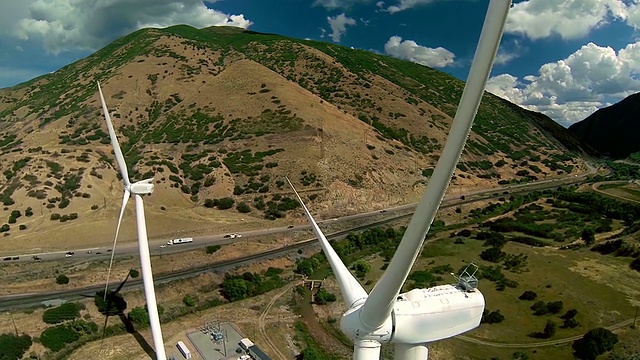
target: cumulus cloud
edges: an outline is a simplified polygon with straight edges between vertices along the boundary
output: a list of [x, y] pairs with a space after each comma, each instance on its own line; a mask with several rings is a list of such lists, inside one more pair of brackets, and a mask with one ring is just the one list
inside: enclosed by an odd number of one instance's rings
[[327, 17], [328, 22], [332, 31], [329, 35], [334, 42], [339, 42], [342, 35], [347, 31], [346, 26], [351, 25], [352, 26], [356, 24], [356, 20], [352, 18], [347, 17], [344, 13], [341, 14], [334, 17]]
[[521, 57], [527, 50], [522, 46], [520, 41], [516, 40], [510, 41], [512, 42], [502, 41], [495, 59], [495, 65], [504, 65], [517, 58]]
[[412, 8], [416, 6], [417, 5], [427, 4], [437, 0], [398, 0], [397, 4], [389, 6], [386, 10], [387, 11], [392, 14]]
[[615, 18], [635, 21], [635, 15], [630, 15], [630, 10], [637, 12], [637, 20], [640, 20], [640, 10], [636, 0], [636, 4], [627, 5], [621, 0], [528, 0], [513, 5], [509, 13], [505, 26], [505, 32], [521, 34], [533, 40], [548, 37], [554, 35], [559, 36], [564, 39], [575, 39], [587, 35], [590, 31], [603, 25]]
[[410, 61], [427, 66], [441, 68], [451, 64], [454, 62], [455, 54], [442, 47], [434, 48], [418, 45], [415, 41], [409, 40], [404, 40], [403, 42], [400, 36], [391, 36], [384, 47], [386, 53], [394, 57]]
[[509, 74], [502, 74], [491, 78], [486, 86], [488, 91], [532, 110], [543, 112], [566, 126], [583, 119], [610, 100], [617, 101], [633, 93], [640, 91], [640, 41], [628, 45], [616, 52], [612, 47], [602, 47], [592, 43], [588, 43], [566, 58], [540, 67], [537, 75], [529, 75], [519, 79]]
[[90, 0], [86, 1], [66, 0], [30, 0], [28, 14], [18, 20], [13, 34], [21, 40], [41, 40], [46, 50], [54, 54], [77, 49], [95, 50], [118, 37], [144, 27], [164, 27], [176, 24], [188, 24], [195, 27], [202, 27], [220, 25], [234, 26], [248, 28], [252, 23], [242, 15], [229, 15], [208, 8], [202, 0]]
[[316, 0], [314, 3], [315, 6], [321, 6], [328, 10], [334, 10], [340, 8], [344, 9], [349, 8], [354, 5], [361, 3], [367, 3], [371, 0]]

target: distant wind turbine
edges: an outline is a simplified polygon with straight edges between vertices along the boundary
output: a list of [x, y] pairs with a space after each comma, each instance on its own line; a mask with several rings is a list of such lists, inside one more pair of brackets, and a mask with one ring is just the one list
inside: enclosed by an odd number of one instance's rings
[[342, 331], [354, 341], [354, 360], [379, 360], [381, 343], [395, 343], [395, 360], [428, 359], [428, 343], [457, 335], [477, 327], [480, 323], [485, 304], [484, 297], [476, 287], [478, 279], [465, 271], [456, 285], [446, 285], [423, 289], [414, 289], [406, 293], [400, 294], [401, 289], [422, 247], [426, 235], [441, 203], [470, 131], [496, 55], [511, 1], [507, 0], [491, 0], [488, 9], [470, 72], [445, 146], [422, 198], [387, 269], [369, 295], [340, 259], [323, 234], [290, 181], [288, 181], [309, 220], [335, 275], [348, 309], [343, 315], [340, 324]]
[[153, 279], [147, 234], [143, 200], [141, 195], [151, 194], [154, 189], [153, 178], [142, 180], [131, 184], [128, 174], [126, 163], [118, 142], [115, 132], [99, 83], [98, 88], [101, 102], [106, 121], [111, 142], [119, 169], [124, 183], [124, 193], [122, 203], [115, 234], [105, 289], [105, 297], [108, 291], [109, 277], [114, 257], [117, 240], [126, 205], [131, 194], [135, 195], [136, 217], [139, 251], [144, 289], [151, 329], [157, 360], [166, 360], [166, 356], [161, 331], [154, 286]]

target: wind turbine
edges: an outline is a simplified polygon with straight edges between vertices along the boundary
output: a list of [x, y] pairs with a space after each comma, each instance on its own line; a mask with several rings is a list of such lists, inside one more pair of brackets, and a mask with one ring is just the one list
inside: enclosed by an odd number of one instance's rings
[[387, 269], [369, 295], [342, 262], [323, 234], [290, 181], [289, 183], [308, 218], [335, 275], [348, 308], [341, 318], [341, 330], [354, 341], [354, 359], [359, 360], [379, 359], [381, 343], [391, 342], [395, 344], [395, 360], [426, 359], [428, 355], [428, 343], [454, 336], [479, 326], [485, 303], [482, 293], [476, 287], [477, 281], [473, 274], [463, 273], [457, 285], [446, 285], [423, 289], [414, 289], [406, 293], [399, 293], [415, 261], [444, 195], [471, 128], [495, 58], [511, 0], [491, 0], [488, 9], [470, 72], [445, 146], [422, 198]]
[[118, 142], [115, 132], [99, 83], [98, 88], [101, 102], [106, 121], [111, 142], [119, 169], [124, 183], [124, 193], [115, 235], [105, 290], [106, 297], [110, 273], [121, 223], [126, 205], [130, 196], [133, 194], [135, 199], [137, 228], [139, 251], [144, 289], [151, 329], [157, 360], [166, 360], [164, 344], [162, 337], [155, 293], [149, 250], [145, 217], [142, 195], [151, 194], [154, 189], [153, 178], [142, 180], [131, 184], [128, 174], [126, 163]]

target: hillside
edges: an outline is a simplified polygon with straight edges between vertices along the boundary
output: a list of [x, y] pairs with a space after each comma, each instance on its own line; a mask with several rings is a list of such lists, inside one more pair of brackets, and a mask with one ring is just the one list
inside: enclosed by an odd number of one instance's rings
[[[96, 81], [100, 80], [133, 180], [155, 177], [156, 192], [146, 199], [150, 237], [169, 236], [186, 232], [208, 232], [266, 226], [295, 206], [282, 179], [287, 175], [306, 196], [320, 218], [417, 201], [443, 147], [464, 83], [444, 73], [406, 61], [334, 45], [224, 27], [197, 29], [185, 25], [162, 29], [144, 29], [125, 36], [88, 57], [49, 74], [11, 88], [0, 89], [0, 160], [6, 181], [0, 190], [4, 206], [0, 219], [10, 227], [3, 235], [30, 249], [58, 247], [68, 243], [71, 230], [87, 246], [105, 243], [112, 235], [122, 192], [97, 95]], [[573, 173], [584, 169], [580, 145], [566, 132], [549, 125], [549, 119], [486, 93], [452, 185], [456, 192]], [[123, 236], [134, 240], [133, 209], [128, 209]], [[224, 210], [228, 197], [247, 206]], [[13, 248], [10, 241], [0, 242], [0, 252]]]
[[640, 92], [627, 97], [616, 104], [598, 110], [585, 119], [570, 126], [569, 130], [579, 138], [602, 154], [608, 156], [615, 158], [626, 158], [632, 153], [640, 151], [640, 141], [638, 141], [638, 134], [640, 134]]

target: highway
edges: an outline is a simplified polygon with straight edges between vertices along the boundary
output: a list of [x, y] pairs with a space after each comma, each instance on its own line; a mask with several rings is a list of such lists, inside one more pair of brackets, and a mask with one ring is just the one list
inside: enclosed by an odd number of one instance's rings
[[[155, 283], [160, 284], [195, 276], [202, 273], [226, 269], [238, 266], [258, 260], [280, 256], [307, 246], [317, 245], [317, 239], [311, 238], [275, 249], [238, 258], [186, 269], [169, 273], [154, 274]], [[506, 193], [511, 194], [541, 190], [584, 181], [587, 174], [568, 178], [545, 180], [533, 183], [510, 185], [498, 188], [474, 191], [465, 194], [465, 200], [452, 196], [445, 198], [441, 207], [451, 207], [482, 200], [500, 197]], [[75, 300], [87, 297], [92, 297], [95, 292], [103, 289], [104, 284], [97, 285], [60, 291], [20, 294], [4, 296], [0, 296], [0, 311], [4, 311], [18, 308], [29, 308], [42, 306], [44, 301], [53, 300]], [[354, 220], [378, 219], [367, 224], [346, 229], [327, 235], [328, 240], [341, 238], [354, 231], [360, 231], [368, 228], [398, 221], [410, 217], [416, 205], [415, 203], [370, 212], [321, 221], [321, 224]], [[274, 234], [280, 234], [292, 231], [309, 229], [309, 225], [297, 225], [292, 227], [265, 229], [243, 232], [243, 236], [240, 240], [227, 238], [220, 234], [193, 238], [195, 242], [159, 248], [166, 241], [154, 241], [151, 251], [152, 254], [171, 253], [200, 249], [209, 244], [226, 244], [259, 235]], [[72, 258], [103, 259], [110, 256], [108, 252], [96, 254], [97, 249], [90, 254], [86, 252], [90, 249], [79, 249]], [[116, 257], [137, 255], [137, 244], [133, 243], [119, 248]], [[38, 254], [44, 261], [64, 259], [64, 251], [44, 254]], [[122, 290], [136, 289], [142, 286], [142, 279], [130, 279]], [[21, 255], [21, 261], [32, 261], [28, 255]], [[109, 285], [114, 287], [118, 285], [118, 281], [114, 281]]]
[[[461, 200], [461, 196], [450, 195], [444, 198], [442, 207], [453, 206], [487, 199], [496, 198], [506, 195], [546, 189], [583, 182], [586, 177], [595, 173], [596, 169], [589, 165], [589, 171], [582, 174], [554, 179], [549, 179], [526, 183], [501, 186], [496, 188], [484, 189], [468, 192], [463, 195], [465, 200]], [[225, 234], [213, 234], [194, 237], [194, 242], [176, 245], [166, 245], [167, 239], [159, 239], [149, 240], [150, 255], [160, 255], [201, 249], [208, 245], [223, 245], [257, 236], [290, 234], [294, 231], [305, 230], [310, 230], [310, 226], [306, 224], [285, 227], [262, 229], [241, 232], [242, 238], [238, 239], [225, 238]], [[43, 261], [57, 261], [65, 259], [72, 260], [79, 258], [83, 260], [91, 259], [102, 260], [110, 257], [110, 247], [91, 247], [93, 248], [70, 249], [44, 253], [6, 254], [0, 254], [3, 263], [30, 262], [36, 257]], [[369, 220], [379, 218], [382, 214], [386, 217], [406, 213], [411, 214], [418, 203], [412, 203], [369, 212], [318, 221], [320, 225], [331, 223], [339, 224], [345, 222], [356, 220]], [[118, 244], [115, 257], [138, 256], [138, 245], [136, 241], [123, 244]], [[73, 256], [69, 257], [65, 256], [67, 252], [74, 252]]]

